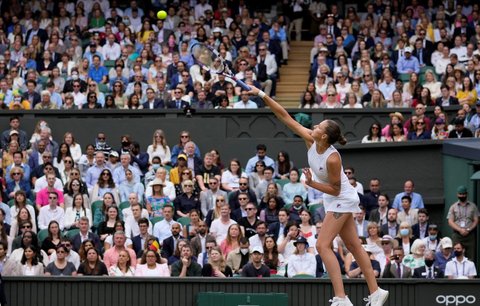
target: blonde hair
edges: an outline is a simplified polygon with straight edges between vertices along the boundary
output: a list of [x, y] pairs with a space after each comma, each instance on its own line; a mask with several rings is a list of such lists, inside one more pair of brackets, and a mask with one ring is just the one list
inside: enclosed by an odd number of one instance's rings
[[213, 248], [212, 246], [211, 252], [213, 251], [217, 251], [220, 255], [220, 257], [219, 262], [215, 263], [212, 260], [211, 256], [209, 256], [208, 263], [213, 267], [217, 267], [220, 271], [224, 271], [227, 265], [224, 257], [220, 247], [218, 246], [214, 246]]
[[154, 152], [156, 150], [158, 143], [156, 142], [155, 135], [159, 134], [158, 135], [163, 139], [160, 142], [161, 146], [162, 144], [163, 149], [166, 149], [167, 145], [166, 139], [165, 138], [165, 134], [163, 130], [159, 129], [158, 129], [154, 131], [153, 136], [152, 144]]

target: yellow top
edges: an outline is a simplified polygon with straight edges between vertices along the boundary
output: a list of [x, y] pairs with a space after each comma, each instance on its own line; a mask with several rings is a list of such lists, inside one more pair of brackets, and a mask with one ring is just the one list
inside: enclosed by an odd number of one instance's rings
[[464, 91], [460, 90], [457, 92], [457, 96], [456, 96], [459, 101], [459, 104], [463, 105], [463, 104], [467, 103], [471, 106], [474, 106], [477, 100], [477, 92], [474, 88], [472, 91]]

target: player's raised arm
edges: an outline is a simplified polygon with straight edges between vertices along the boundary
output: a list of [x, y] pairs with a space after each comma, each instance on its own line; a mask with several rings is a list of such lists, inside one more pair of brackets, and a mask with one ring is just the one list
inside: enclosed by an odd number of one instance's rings
[[286, 110], [277, 102], [267, 95], [262, 91], [252, 85], [248, 85], [251, 87], [250, 94], [256, 95], [263, 99], [267, 106], [269, 106], [278, 119], [291, 129], [294, 133], [301, 137], [306, 143], [307, 147], [310, 147], [314, 141], [311, 135], [311, 130], [302, 126], [301, 124], [294, 120]]

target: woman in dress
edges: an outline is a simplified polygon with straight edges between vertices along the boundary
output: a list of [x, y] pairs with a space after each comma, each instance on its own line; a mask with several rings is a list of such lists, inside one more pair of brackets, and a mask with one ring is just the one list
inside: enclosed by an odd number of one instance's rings
[[171, 204], [170, 198], [164, 194], [163, 190], [165, 186], [164, 182], [161, 179], [157, 178], [150, 183], [152, 190], [152, 195], [146, 198], [146, 208], [151, 218], [152, 217], [163, 217], [162, 208], [167, 204]]
[[[259, 96], [281, 121], [304, 140], [308, 149], [308, 158], [310, 169], [304, 169], [305, 184], [324, 193], [324, 203], [326, 215], [317, 240], [317, 249], [332, 281], [335, 297], [330, 301], [335, 305], [353, 305], [346, 295], [338, 261], [331, 247], [333, 241], [338, 234], [357, 260], [367, 282], [370, 294], [366, 300], [373, 306], [382, 306], [388, 298], [388, 292], [378, 287], [369, 257], [359, 242], [352, 213], [360, 212], [358, 193], [350, 184], [346, 175], [344, 174], [340, 155], [332, 145], [338, 142], [343, 145], [347, 142], [341, 131], [339, 126], [334, 120], [325, 120], [314, 126], [313, 130], [304, 127], [294, 120], [282, 106], [255, 87], [251, 86], [251, 93]], [[316, 175], [313, 181], [312, 171]]]

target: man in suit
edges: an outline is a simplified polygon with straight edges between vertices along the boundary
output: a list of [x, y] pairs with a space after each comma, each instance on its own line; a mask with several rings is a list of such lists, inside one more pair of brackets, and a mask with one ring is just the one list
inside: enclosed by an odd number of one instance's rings
[[148, 219], [144, 218], [140, 218], [138, 221], [138, 225], [140, 233], [136, 236], [132, 238], [134, 252], [139, 256], [142, 250], [144, 249], [147, 238], [151, 236], [148, 232], [149, 227], [149, 223]]
[[43, 45], [48, 39], [48, 34], [46, 30], [40, 28], [39, 26], [39, 22], [37, 19], [33, 19], [32, 22], [32, 27], [31, 29], [27, 31], [27, 33], [25, 37], [25, 44], [30, 46], [32, 39], [33, 36], [37, 35], [42, 43]]
[[39, 103], [41, 102], [41, 98], [40, 94], [36, 91], [37, 83], [35, 80], [28, 80], [26, 83], [27, 91], [24, 92], [22, 96], [22, 100], [28, 100], [33, 108]]
[[425, 261], [425, 265], [414, 269], [413, 277], [416, 278], [433, 279], [444, 278], [444, 274], [438, 267], [434, 265], [435, 261], [435, 257], [434, 252], [430, 250], [426, 250], [425, 253], [424, 257]]
[[156, 25], [158, 29], [158, 31], [156, 31], [157, 35], [157, 39], [159, 44], [161, 44], [167, 41], [170, 34], [173, 34], [173, 31], [168, 29], [165, 29], [164, 26], [164, 21], [161, 19], [157, 19], [157, 21]]
[[169, 102], [168, 101], [167, 108], [170, 109], [176, 109], [181, 110], [189, 106], [189, 103], [185, 101], [182, 99], [184, 92], [184, 90], [180, 87], [178, 87], [174, 89], [174, 95], [173, 99]]
[[429, 40], [426, 39], [426, 31], [425, 29], [421, 29], [419, 33], [416, 40], [415, 41], [419, 39], [421, 40], [423, 48], [424, 48], [431, 54], [435, 51], [435, 47], [433, 43]]
[[284, 240], [286, 227], [289, 220], [289, 213], [288, 209], [284, 208], [279, 209], [278, 217], [279, 221], [274, 223], [270, 224], [268, 228], [268, 233], [273, 236], [278, 245], [279, 244]]
[[183, 238], [180, 234], [182, 230], [181, 225], [178, 223], [173, 223], [171, 226], [171, 236], [163, 240], [162, 247], [161, 256], [167, 259], [174, 254], [176, 248], [179, 241], [179, 240]]
[[89, 225], [89, 219], [84, 216], [80, 218], [79, 223], [79, 228], [80, 232], [73, 237], [72, 240], [73, 249], [77, 252], [78, 252], [80, 248], [82, 243], [86, 240], [90, 240], [94, 242], [93, 243], [97, 251], [101, 254], [102, 247], [98, 235], [89, 231], [90, 226]]
[[465, 35], [467, 39], [467, 41], [470, 41], [470, 38], [475, 35], [475, 31], [474, 28], [469, 25], [468, 20], [466, 16], [462, 16], [461, 19], [461, 24], [459, 27], [455, 27], [455, 29], [453, 33], [453, 37], [458, 36]]
[[402, 264], [402, 261], [404, 257], [404, 251], [402, 247], [397, 247], [393, 249], [393, 254], [390, 258], [390, 262], [386, 264], [382, 277], [383, 278], [410, 278], [412, 274], [410, 268]]
[[447, 84], [446, 86], [445, 84], [441, 86], [441, 96], [436, 99], [435, 104], [438, 106], [447, 106], [458, 105], [459, 103], [457, 98], [450, 95], [450, 89]]
[[426, 66], [430, 66], [432, 65], [431, 60], [431, 51], [423, 47], [423, 44], [421, 39], [417, 39], [415, 43], [415, 49], [413, 52], [413, 56], [415, 56], [418, 60], [421, 68], [422, 67]]
[[161, 109], [165, 108], [164, 101], [159, 99], [155, 98], [155, 91], [151, 88], [146, 89], [147, 99], [142, 105], [144, 109]]
[[414, 237], [414, 239], [423, 239], [428, 236], [429, 216], [429, 215], [428, 211], [424, 208], [418, 210], [418, 223], [414, 224], [412, 227], [412, 233]]
[[373, 209], [378, 208], [378, 198], [380, 194], [380, 182], [378, 178], [373, 178], [370, 180], [369, 187], [370, 191], [364, 194], [364, 198], [366, 205], [366, 207], [365, 205], [367, 217], [368, 217]]
[[385, 235], [389, 235], [392, 237], [396, 237], [398, 233], [399, 229], [399, 225], [397, 222], [397, 210], [393, 208], [392, 208], [388, 210], [387, 217], [387, 223], [381, 226], [381, 236]]
[[228, 195], [225, 191], [221, 190], [219, 185], [220, 181], [217, 177], [209, 177], [208, 187], [210, 188], [200, 192], [201, 211], [203, 216], [207, 216], [209, 210], [213, 209], [215, 207], [216, 201], [217, 196], [220, 196], [227, 200]]
[[193, 256], [198, 257], [200, 253], [201, 254], [207, 251], [206, 246], [207, 242], [212, 242], [216, 243], [215, 237], [209, 234], [208, 232], [208, 228], [205, 222], [203, 221], [199, 221], [198, 227], [196, 229], [196, 236], [191, 239], [190, 244], [192, 247]]
[[354, 213], [355, 226], [356, 226], [358, 236], [361, 237], [368, 237], [368, 228], [367, 230], [368, 221], [365, 220], [365, 208], [362, 206], [360, 206], [361, 211], [357, 213]]

